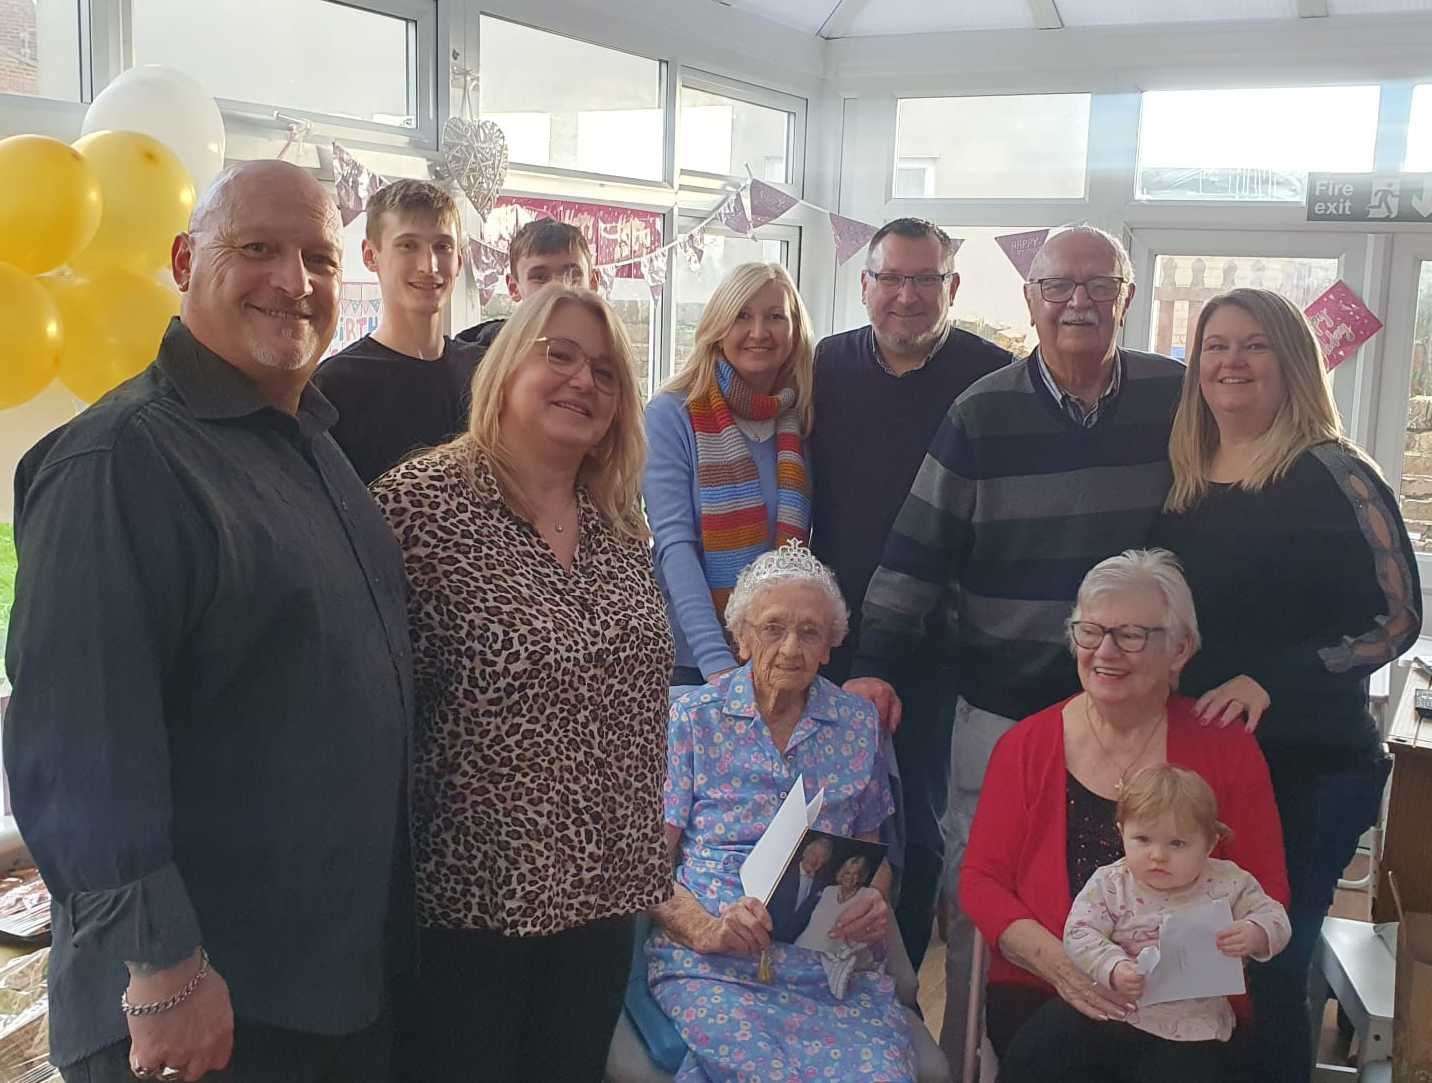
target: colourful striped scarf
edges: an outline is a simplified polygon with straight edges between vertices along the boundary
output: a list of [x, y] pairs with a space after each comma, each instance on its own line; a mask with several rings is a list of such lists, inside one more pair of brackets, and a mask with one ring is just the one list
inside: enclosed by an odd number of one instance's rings
[[[741, 570], [759, 555], [792, 539], [807, 543], [810, 530], [810, 486], [794, 389], [786, 388], [774, 395], [755, 394], [725, 359], [717, 367], [717, 385], [703, 398], [688, 405], [696, 442], [704, 570], [718, 616], [723, 620], [726, 602]], [[776, 419], [777, 489], [776, 538], [770, 538], [767, 510], [757, 469], [746, 438], [734, 421], [735, 416], [750, 420]]]

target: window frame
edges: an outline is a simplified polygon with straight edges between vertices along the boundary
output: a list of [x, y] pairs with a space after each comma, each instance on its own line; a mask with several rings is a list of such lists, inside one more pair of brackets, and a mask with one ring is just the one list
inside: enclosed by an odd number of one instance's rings
[[[1368, 450], [1382, 467], [1393, 493], [1400, 495], [1406, 447], [1406, 430], [1410, 401], [1410, 385], [1420, 269], [1425, 264], [1432, 264], [1432, 231], [1414, 235], [1401, 235], [1392, 241], [1389, 260], [1388, 304], [1384, 328], [1371, 342], [1382, 340], [1381, 362], [1377, 367], [1381, 383], [1380, 391], [1374, 390], [1377, 412], [1374, 439]], [[1417, 553], [1417, 563], [1425, 594], [1432, 590], [1432, 553]]]
[[[439, 145], [440, 118], [450, 114], [449, 65], [440, 63], [440, 42], [449, 38], [451, 0], [322, 0], [327, 3], [406, 21], [408, 26], [409, 84], [415, 107], [415, 126], [409, 128], [299, 108], [282, 102], [258, 102], [215, 97], [231, 138], [257, 137], [262, 141], [284, 142], [291, 119], [310, 124], [309, 143], [334, 138], [378, 146], [436, 152]], [[101, 88], [134, 64], [133, 0], [90, 0], [96, 41], [106, 44], [105, 55], [91, 55], [92, 85]]]
[[93, 96], [91, 56], [95, 34], [93, 9], [112, 0], [71, 0], [77, 29], [75, 62], [77, 74], [77, 100], [11, 92], [0, 92], [0, 138], [13, 134], [30, 133], [45, 134], [67, 139], [71, 128], [79, 128], [75, 118], [82, 116]]
[[[609, 185], [669, 192], [674, 189], [676, 120], [676, 80], [673, 76], [673, 65], [667, 58], [651, 56], [581, 35], [562, 32], [524, 20], [482, 10], [469, 33], [470, 57], [477, 57], [480, 69], [481, 25], [483, 20], [494, 20], [654, 63], [658, 68], [658, 99], [662, 113], [662, 175], [658, 179], [581, 170], [573, 168], [514, 161], [510, 162], [509, 175], [524, 174], [556, 181], [584, 181], [594, 189]], [[480, 99], [473, 107], [478, 110]]]
[[[885, 196], [887, 201], [898, 205], [933, 202], [953, 208], [986, 206], [992, 203], [1038, 206], [1058, 205], [1081, 206], [1090, 201], [1094, 183], [1093, 171], [1090, 164], [1093, 159], [1097, 102], [1100, 95], [1091, 90], [1070, 89], [1057, 91], [1021, 91], [955, 92], [939, 94], [896, 94], [891, 101], [891, 125], [889, 153], [881, 158], [890, 163], [885, 172]], [[1077, 196], [1007, 196], [995, 197], [941, 196], [937, 194], [921, 198], [896, 196], [894, 190], [895, 173], [900, 160], [922, 157], [918, 155], [900, 155], [899, 150], [899, 118], [900, 102], [909, 100], [1033, 97], [1056, 97], [1083, 96], [1089, 98], [1089, 117], [1085, 137], [1085, 158], [1082, 193]], [[897, 215], [918, 212], [896, 211]], [[961, 213], [958, 209], [944, 213]]]
[[[1292, 86], [1268, 87], [1255, 84], [1244, 86], [1220, 85], [1182, 88], [1168, 87], [1151, 88], [1140, 93], [1135, 135], [1135, 154], [1133, 162], [1131, 201], [1136, 207], [1190, 211], [1210, 210], [1223, 215], [1236, 207], [1274, 213], [1290, 209], [1297, 222], [1305, 222], [1305, 200], [1172, 199], [1150, 198], [1141, 194], [1141, 146], [1144, 101], [1146, 94], [1165, 92], [1229, 91], [1271, 89], [1290, 90], [1375, 86], [1378, 90], [1378, 106], [1374, 132], [1372, 171], [1383, 169], [1385, 151], [1384, 140], [1387, 123], [1388, 85], [1381, 81], [1309, 83]], [[1404, 118], [1403, 129], [1405, 134], [1406, 123]]]
[[[765, 181], [797, 197], [804, 198], [805, 186], [809, 101], [805, 98], [693, 68], [683, 67], [678, 71], [676, 101], [680, 110], [680, 89], [685, 88], [717, 95], [743, 103], [786, 113], [792, 118], [787, 128], [786, 179], [782, 182]], [[744, 183], [748, 178], [743, 174], [722, 174], [680, 168], [680, 127], [678, 115], [675, 126], [676, 140], [675, 154], [679, 187], [697, 190], [715, 190], [733, 181]]]

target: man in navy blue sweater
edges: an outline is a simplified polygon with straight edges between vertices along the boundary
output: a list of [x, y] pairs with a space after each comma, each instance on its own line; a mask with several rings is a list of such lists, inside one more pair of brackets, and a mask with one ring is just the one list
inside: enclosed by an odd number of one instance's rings
[[[953, 401], [975, 380], [1012, 362], [1009, 352], [953, 326], [952, 306], [960, 280], [954, 269], [956, 245], [937, 225], [906, 217], [884, 225], [870, 241], [861, 292], [871, 321], [867, 326], [826, 338], [817, 347], [814, 392], [816, 424], [809, 441], [814, 484], [812, 549], [835, 573], [851, 613], [852, 627], [845, 646], [834, 650], [825, 675], [837, 681], [845, 681], [859, 631], [859, 616], [868, 581], [878, 565], [885, 540], [925, 456], [930, 441]], [[904, 706], [904, 719], [893, 740], [902, 781], [905, 848], [896, 916], [904, 944], [917, 970], [928, 944], [944, 848], [940, 821], [947, 803], [950, 731], [956, 692], [936, 636], [897, 667], [892, 679]]]

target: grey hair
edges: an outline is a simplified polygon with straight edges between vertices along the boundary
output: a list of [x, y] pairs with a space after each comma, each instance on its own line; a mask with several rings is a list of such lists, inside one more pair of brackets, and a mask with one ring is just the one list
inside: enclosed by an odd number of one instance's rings
[[[1086, 222], [1053, 232], [1045, 241], [1045, 247], [1055, 239], [1073, 234], [1078, 234], [1101, 239], [1114, 253], [1116, 275], [1132, 285], [1134, 279], [1134, 270], [1131, 258], [1123, 242], [1117, 236]], [[1041, 257], [1044, 251], [1043, 246], [1030, 265], [1029, 282], [1036, 279], [1036, 270], [1042, 266]]]
[[[1189, 643], [1194, 654], [1200, 648], [1201, 641], [1193, 598], [1179, 562], [1172, 552], [1159, 548], [1127, 550], [1096, 565], [1085, 576], [1080, 586], [1072, 616], [1073, 621], [1080, 621], [1083, 608], [1101, 596], [1143, 589], [1154, 589], [1163, 596], [1170, 645]], [[1070, 650], [1075, 650], [1071, 630], [1069, 636]]]
[[797, 541], [793, 541], [762, 554], [741, 571], [725, 608], [725, 625], [732, 636], [739, 636], [745, 625], [748, 611], [761, 591], [770, 586], [792, 583], [808, 584], [825, 592], [831, 607], [831, 646], [840, 645], [849, 630], [849, 612], [833, 572]]

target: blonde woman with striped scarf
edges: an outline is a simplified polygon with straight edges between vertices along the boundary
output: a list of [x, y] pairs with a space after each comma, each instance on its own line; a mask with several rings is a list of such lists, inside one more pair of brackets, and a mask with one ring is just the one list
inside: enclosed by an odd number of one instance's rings
[[722, 615], [739, 571], [759, 555], [790, 540], [808, 541], [810, 524], [810, 488], [805, 445], [812, 418], [813, 339], [809, 317], [789, 274], [779, 264], [745, 263], [731, 271], [713, 294], [697, 327], [694, 347], [684, 367], [646, 407], [649, 454], [643, 489], [654, 542], [654, 559], [677, 648], [672, 686], [700, 685], [737, 665]]

